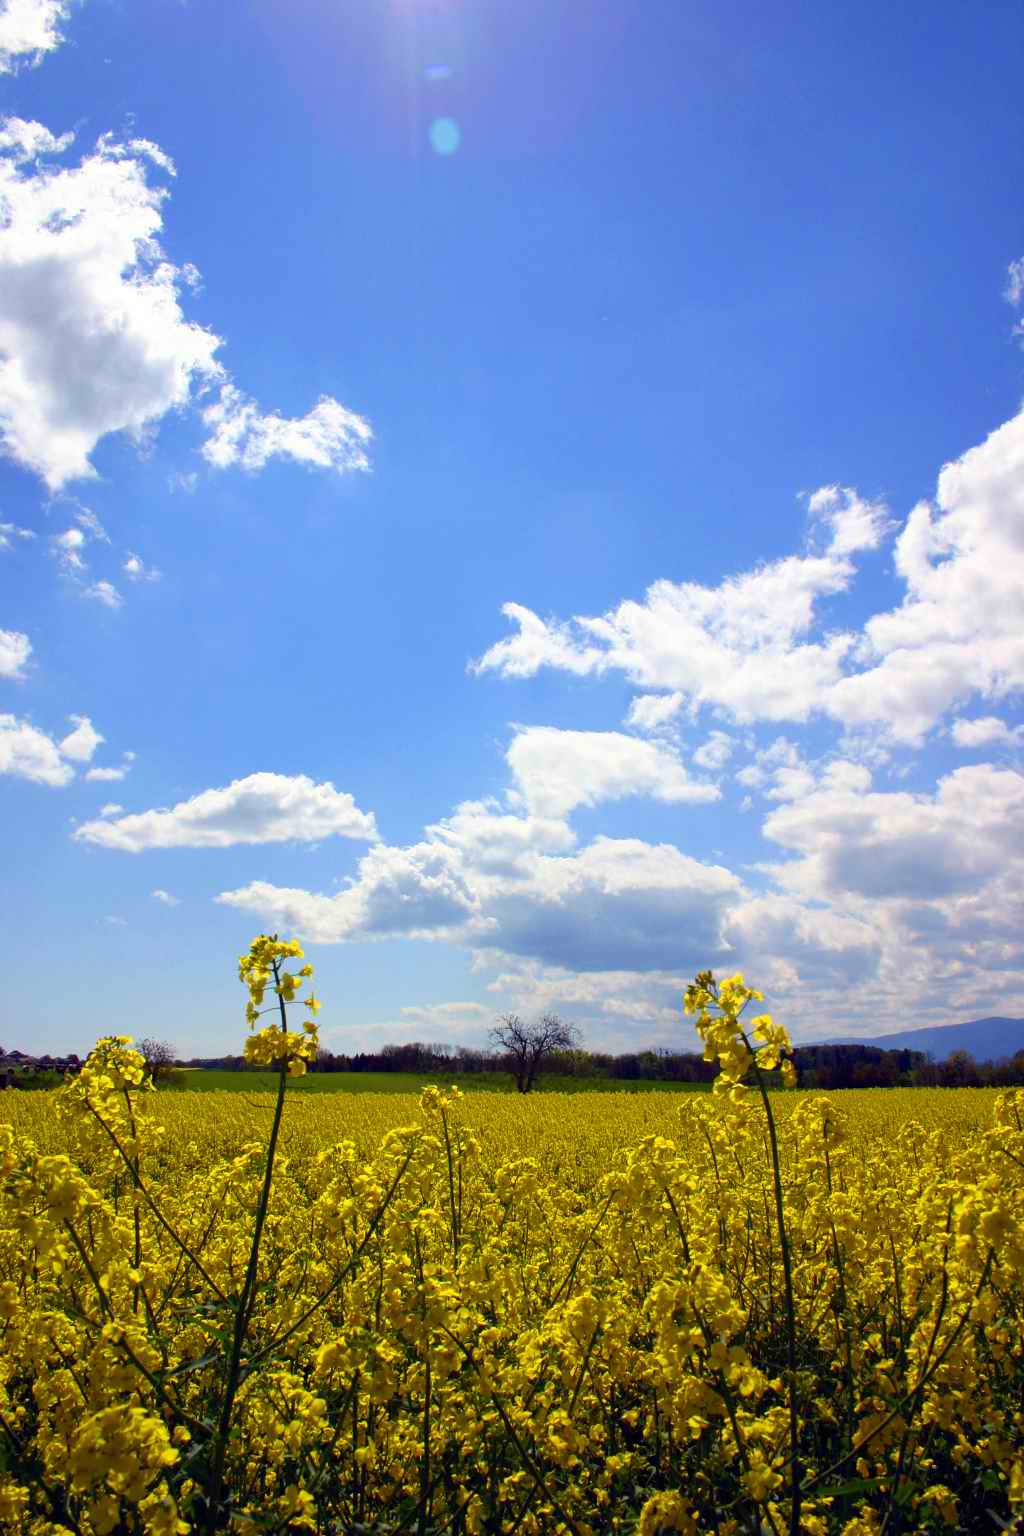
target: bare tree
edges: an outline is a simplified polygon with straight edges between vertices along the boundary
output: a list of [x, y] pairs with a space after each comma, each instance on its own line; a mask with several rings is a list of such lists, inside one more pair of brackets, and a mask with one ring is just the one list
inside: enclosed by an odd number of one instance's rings
[[518, 1092], [525, 1094], [531, 1090], [538, 1074], [554, 1053], [576, 1048], [581, 1040], [576, 1026], [562, 1021], [557, 1014], [545, 1014], [533, 1025], [526, 1024], [517, 1014], [502, 1015], [490, 1032], [492, 1041], [511, 1059]]
[[152, 1038], [146, 1038], [138, 1042], [137, 1048], [144, 1058], [147, 1068], [154, 1083], [167, 1080], [172, 1075], [177, 1062], [177, 1051], [172, 1044]]

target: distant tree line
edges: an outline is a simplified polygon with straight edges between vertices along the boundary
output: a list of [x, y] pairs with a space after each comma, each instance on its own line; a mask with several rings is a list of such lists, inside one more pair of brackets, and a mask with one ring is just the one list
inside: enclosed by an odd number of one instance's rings
[[[794, 1054], [801, 1087], [825, 1090], [868, 1087], [929, 1086], [957, 1087], [986, 1086], [1024, 1086], [1024, 1049], [1003, 1062], [977, 1062], [967, 1051], [955, 1051], [946, 1061], [937, 1062], [921, 1051], [889, 1050], [865, 1044], [797, 1046]], [[414, 1041], [402, 1044], [388, 1044], [373, 1052], [337, 1053], [321, 1047], [314, 1069], [320, 1072], [409, 1073], [450, 1079], [487, 1073], [511, 1075], [524, 1092], [521, 1057], [513, 1051]], [[576, 1045], [547, 1051], [534, 1067], [534, 1078], [540, 1074], [561, 1077], [594, 1077], [623, 1082], [712, 1083], [718, 1069], [697, 1053], [663, 1048], [615, 1054], [587, 1050]], [[191, 1060], [189, 1065], [241, 1070], [247, 1065], [241, 1055]]]

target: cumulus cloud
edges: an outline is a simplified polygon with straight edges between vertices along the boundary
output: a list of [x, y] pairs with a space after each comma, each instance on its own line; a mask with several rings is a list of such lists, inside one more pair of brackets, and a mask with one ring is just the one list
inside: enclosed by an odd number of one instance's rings
[[593, 806], [602, 801], [644, 794], [668, 803], [707, 802], [719, 798], [720, 792], [714, 785], [692, 781], [674, 749], [613, 732], [591, 732], [560, 730], [553, 727], [531, 727], [518, 730], [506, 756], [516, 784], [514, 799], [527, 807], [532, 815], [560, 818], [578, 806]]
[[9, 120], [4, 126], [7, 153], [0, 157], [0, 195], [6, 212], [0, 237], [0, 424], [6, 453], [57, 490], [71, 480], [94, 475], [89, 456], [102, 437], [123, 430], [139, 440], [168, 410], [186, 405], [196, 387], [222, 376], [215, 355], [220, 339], [185, 319], [179, 301], [181, 271], [166, 259], [158, 243], [166, 190], [150, 183], [151, 169], [174, 173], [168, 158], [147, 140], [120, 143], [107, 134], [74, 166], [38, 164], [37, 157], [65, 151], [69, 138], [56, 139], [41, 125]]
[[513, 841], [507, 815], [495, 810], [496, 836], [491, 845], [482, 832], [487, 809], [474, 802], [428, 832], [427, 840], [402, 848], [378, 845], [361, 860], [356, 878], [334, 895], [258, 882], [219, 894], [217, 901], [300, 930], [315, 941], [327, 943], [400, 937], [441, 940], [582, 970], [616, 968], [636, 971], [677, 961], [702, 963], [726, 953], [721, 928], [726, 910], [741, 897], [743, 883], [728, 870], [691, 859], [673, 846], [599, 837], [580, 852], [545, 852], [543, 828], [550, 834], [554, 823], [521, 816], [522, 836]]
[[[275, 456], [340, 472], [367, 468], [371, 426], [330, 396], [323, 396], [307, 415], [291, 419], [265, 412], [234, 385], [216, 357], [222, 339], [185, 317], [181, 298], [199, 282], [194, 265], [170, 261], [159, 244], [168, 189], [153, 176], [174, 177], [175, 166], [159, 146], [146, 139], [118, 140], [108, 133], [74, 165], [59, 162], [73, 143], [73, 134], [57, 136], [40, 123], [7, 117], [0, 126], [0, 360], [0, 438], [9, 457], [41, 476], [52, 491], [95, 473], [90, 457], [102, 438], [120, 432], [143, 444], [168, 412], [193, 404], [216, 385], [219, 397], [203, 412], [209, 435], [202, 451], [210, 465], [258, 470]], [[182, 475], [176, 483], [192, 488], [195, 476]]]
[[[565, 1006], [592, 1038], [625, 1049], [642, 1029], [653, 1042], [680, 1043], [679, 992], [699, 968], [745, 968], [763, 984], [773, 1005], [802, 1038], [840, 1026], [869, 1033], [910, 983], [930, 996], [932, 1019], [962, 1016], [964, 1006], [998, 1005], [998, 980], [1014, 962], [1024, 968], [1024, 941], [1016, 935], [1024, 917], [1024, 776], [984, 767], [951, 774], [930, 793], [875, 791], [868, 767], [839, 757], [808, 763], [795, 743], [783, 736], [763, 749], [754, 764], [769, 804], [762, 831], [782, 857], [750, 870], [754, 886], [723, 865], [694, 859], [670, 844], [598, 836], [580, 849], [565, 819], [495, 802], [466, 801], [409, 847], [373, 846], [340, 890], [324, 892], [259, 880], [219, 893], [218, 902], [326, 944], [412, 938], [458, 945], [472, 956], [475, 969], [496, 973], [489, 986], [519, 1010]], [[978, 985], [979, 970], [992, 971], [991, 984]]]
[[68, 718], [73, 722], [74, 728], [59, 744], [59, 750], [64, 757], [76, 762], [89, 763], [97, 748], [105, 739], [94, 727], [89, 717], [82, 715], [72, 715]]
[[[515, 603], [503, 608], [520, 632], [491, 646], [475, 669], [526, 678], [546, 666], [584, 675], [620, 671], [638, 686], [670, 693], [674, 709], [709, 707], [739, 722], [808, 721], [814, 715], [829, 717], [853, 736], [882, 732], [893, 742], [915, 747], [949, 710], [976, 696], [996, 701], [1024, 684], [1024, 417], [1022, 412], [940, 472], [934, 502], [921, 501], [910, 513], [895, 543], [895, 570], [906, 591], [900, 606], [872, 615], [859, 635], [823, 629], [822, 599], [849, 589], [854, 573], [853, 554], [876, 549], [891, 527], [886, 509], [838, 486], [825, 486], [807, 499], [813, 532], [825, 529], [825, 550], [794, 556], [728, 579], [716, 588], [660, 580], [650, 587], [643, 602], [626, 601], [602, 617], [578, 617], [567, 623], [543, 620]], [[637, 700], [637, 722], [659, 719], [655, 707]]]
[[[99, 766], [91, 768], [84, 775], [85, 780], [91, 782], [119, 782], [124, 780], [130, 770], [128, 766], [123, 765], [119, 767], [111, 766]], [[102, 816], [109, 813], [109, 807], [100, 812]], [[123, 807], [117, 807], [118, 811]]]
[[331, 835], [373, 841], [377, 836], [373, 814], [359, 811], [351, 795], [337, 790], [330, 782], [318, 783], [303, 775], [288, 776], [272, 773], [254, 773], [219, 789], [209, 789], [170, 808], [84, 822], [73, 834], [75, 840], [133, 853], [152, 848], [182, 847], [223, 848], [237, 845], [317, 840]]
[[872, 791], [846, 774], [829, 773], [813, 791], [768, 813], [763, 828], [765, 837], [797, 856], [792, 862], [773, 867], [779, 882], [803, 897], [831, 900], [846, 898], [927, 900], [974, 890], [1024, 856], [1024, 774], [985, 764], [961, 768], [940, 779], [934, 793]]
[[768, 958], [783, 956], [800, 983], [852, 987], [873, 976], [878, 968], [882, 943], [878, 929], [865, 917], [820, 907], [814, 908], [785, 894], [775, 893], [751, 897], [728, 914], [726, 930], [730, 942], [754, 964], [758, 974], [767, 974]]
[[884, 503], [864, 501], [853, 488], [834, 484], [820, 488], [806, 497], [813, 530], [822, 529], [827, 537], [827, 549], [831, 555], [841, 558], [857, 553], [877, 549], [883, 540], [892, 530], [892, 523]]
[[0, 73], [12, 73], [20, 66], [34, 67], [63, 41], [60, 26], [70, 13], [69, 0], [4, 0], [0, 12]]
[[136, 554], [129, 552], [122, 566], [122, 570], [129, 580], [136, 582], [151, 582], [158, 581], [161, 577], [161, 572], [154, 567], [147, 567], [141, 558]]
[[202, 452], [209, 463], [221, 469], [237, 465], [246, 470], [260, 470], [273, 458], [288, 458], [305, 465], [333, 469], [339, 473], [369, 469], [368, 446], [373, 436], [369, 423], [331, 397], [323, 396], [312, 410], [300, 418], [284, 418], [275, 413], [265, 413], [233, 385], [222, 387], [218, 401], [204, 410], [203, 419], [210, 433]]
[[1023, 412], [993, 432], [987, 440], [941, 470], [934, 503], [921, 502], [912, 510], [896, 543], [895, 566], [907, 589], [901, 606], [868, 620], [858, 654], [863, 669], [837, 683], [828, 701], [829, 712], [851, 727], [883, 720], [897, 740], [916, 745], [948, 709], [973, 696], [996, 700], [1024, 684], [1024, 419]]
[[[765, 798], [776, 800], [795, 799], [815, 786], [815, 776], [796, 743], [785, 737], [777, 737], [767, 746], [757, 751], [752, 762], [736, 772], [735, 779], [746, 788], [759, 790]], [[825, 772], [830, 775], [853, 769], [858, 779], [865, 773], [870, 784], [870, 772], [856, 765], [832, 763]]]
[[50, 737], [28, 722], [6, 713], [0, 715], [0, 773], [55, 787], [63, 787], [74, 778], [74, 770], [62, 756], [59, 747]]
[[573, 850], [577, 839], [568, 823], [559, 816], [541, 816], [510, 813], [493, 800], [462, 802], [451, 815], [425, 828], [428, 841], [443, 844], [458, 852], [482, 874], [493, 876], [511, 876], [525, 869], [531, 856], [537, 852], [558, 853]]
[[438, 844], [418, 844], [405, 848], [376, 846], [360, 861], [357, 881], [333, 896], [257, 881], [215, 897], [219, 903], [266, 915], [307, 935], [314, 942], [334, 943], [349, 939], [410, 938], [453, 938], [463, 931], [478, 905], [457, 852]]
[[713, 730], [704, 743], [694, 751], [692, 760], [697, 767], [711, 771], [719, 771], [726, 765], [735, 750], [736, 742], [729, 734], [718, 730]]
[[[709, 587], [661, 580], [650, 586], [643, 603], [627, 601], [602, 618], [577, 617], [568, 624], [545, 622], [518, 604], [506, 604], [502, 612], [518, 626], [519, 633], [492, 646], [475, 665], [478, 672], [493, 670], [510, 677], [529, 677], [545, 665], [583, 675], [619, 670], [639, 687], [679, 694], [692, 710], [706, 704], [726, 710], [736, 721], [806, 719], [842, 675], [843, 664], [856, 642], [852, 634], [837, 633], [816, 641], [803, 638], [812, 627], [820, 599], [847, 590], [855, 571], [850, 556], [855, 548], [873, 547], [882, 535], [883, 513], [858, 502], [855, 516], [836, 509], [834, 545], [822, 553], [790, 557]], [[644, 704], [630, 723], [650, 722], [653, 706]]]
[[626, 718], [626, 724], [642, 731], [653, 732], [660, 730], [677, 717], [685, 702], [684, 695], [680, 692], [673, 692], [664, 695], [656, 694], [640, 695], [633, 700]]
[[491, 892], [483, 913], [492, 926], [476, 938], [476, 945], [580, 971], [615, 969], [641, 971], [676, 966], [697, 968], [720, 963], [729, 950], [723, 931], [724, 917], [743, 892], [742, 881], [726, 868], [694, 860], [670, 844], [651, 845], [641, 840], [598, 837], [577, 855], [561, 858], [539, 857], [530, 881]]
[[1012, 728], [1003, 720], [996, 717], [988, 716], [974, 719], [958, 719], [953, 722], [951, 734], [956, 745], [965, 749], [974, 750], [996, 744], [1014, 745], [1020, 741], [1021, 733], [1020, 728]]
[[[77, 581], [83, 580], [88, 566], [83, 552], [90, 541], [109, 544], [110, 540], [97, 516], [87, 509], [81, 509], [75, 515], [75, 523], [64, 530], [51, 536], [49, 541], [51, 554], [64, 574]], [[107, 587], [114, 591], [108, 582], [98, 582], [94, 587]], [[97, 595], [94, 589], [89, 589], [84, 595]]]
[[23, 678], [32, 650], [32, 645], [27, 635], [18, 631], [0, 630], [0, 677], [15, 680]]
[[91, 584], [83, 590], [82, 596], [98, 602], [107, 607], [116, 610], [122, 605], [123, 599], [119, 591], [108, 580], [102, 579]]
[[151, 893], [152, 897], [161, 904], [169, 907], [173, 907], [180, 904], [180, 900], [170, 892], [160, 888], [156, 888]]

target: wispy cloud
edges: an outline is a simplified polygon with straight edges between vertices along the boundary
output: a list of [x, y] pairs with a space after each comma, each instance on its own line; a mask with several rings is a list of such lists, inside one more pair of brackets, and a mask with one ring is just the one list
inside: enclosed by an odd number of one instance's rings
[[33, 530], [26, 529], [11, 523], [0, 523], [0, 550], [12, 548], [15, 541], [29, 541], [34, 540], [36, 536]]

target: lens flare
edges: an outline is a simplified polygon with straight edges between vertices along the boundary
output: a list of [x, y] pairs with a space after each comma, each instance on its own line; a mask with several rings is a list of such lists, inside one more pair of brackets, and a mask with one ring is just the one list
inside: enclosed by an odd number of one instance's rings
[[461, 140], [461, 132], [456, 122], [448, 117], [438, 117], [431, 122], [429, 130], [429, 138], [432, 147], [437, 154], [444, 156], [449, 156], [455, 153], [459, 147]]

